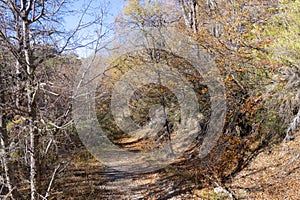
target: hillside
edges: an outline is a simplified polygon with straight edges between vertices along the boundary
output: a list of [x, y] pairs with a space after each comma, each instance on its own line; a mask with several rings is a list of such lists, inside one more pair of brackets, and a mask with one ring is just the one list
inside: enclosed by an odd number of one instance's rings
[[232, 183], [228, 186], [241, 197], [252, 199], [300, 199], [300, 146], [300, 132], [298, 132], [294, 140], [279, 145], [260, 153], [250, 164], [250, 165], [240, 172], [237, 176], [233, 178]]

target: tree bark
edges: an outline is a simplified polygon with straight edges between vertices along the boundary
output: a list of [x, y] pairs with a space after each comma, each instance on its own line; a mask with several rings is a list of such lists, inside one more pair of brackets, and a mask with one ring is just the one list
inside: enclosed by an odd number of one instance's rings
[[13, 188], [10, 177], [11, 177], [11, 171], [12, 171], [10, 167], [10, 158], [8, 150], [9, 144], [8, 136], [7, 131], [5, 127], [7, 126], [5, 118], [6, 118], [1, 111], [0, 112], [0, 121], [1, 119], [0, 126], [0, 136], [1, 148], [3, 151], [2, 160], [2, 164], [4, 171], [4, 177], [6, 185], [9, 191], [8, 190], [10, 199], [15, 199], [13, 196]]
[[34, 66], [31, 57], [32, 57], [31, 52], [29, 30], [29, 21], [26, 9], [23, 13], [24, 16], [22, 18], [23, 44], [24, 46], [23, 51], [25, 59], [25, 64], [24, 68], [26, 69], [27, 77], [26, 87], [27, 93], [27, 101], [28, 119], [28, 123], [30, 142], [30, 149], [29, 153], [30, 157], [30, 180], [31, 196], [31, 200], [37, 199], [38, 197], [39, 190], [41, 187], [41, 182], [39, 164], [39, 152], [38, 145], [39, 141], [38, 132], [36, 125], [37, 117], [37, 106], [35, 96], [37, 92], [37, 87], [35, 85]]
[[199, 32], [198, 31], [197, 10], [196, 12], [197, 8], [198, 1], [196, 0], [187, 1], [185, 0], [179, 0], [179, 4], [180, 4], [182, 10], [182, 14], [184, 18], [186, 25], [187, 26], [195, 33]]

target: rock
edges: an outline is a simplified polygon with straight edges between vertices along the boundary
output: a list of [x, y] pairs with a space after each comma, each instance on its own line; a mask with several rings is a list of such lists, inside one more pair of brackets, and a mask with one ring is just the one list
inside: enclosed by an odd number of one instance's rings
[[233, 199], [233, 195], [227, 190], [221, 187], [217, 187], [215, 188], [214, 189], [214, 193], [219, 194], [226, 196], [227, 196], [231, 199]]

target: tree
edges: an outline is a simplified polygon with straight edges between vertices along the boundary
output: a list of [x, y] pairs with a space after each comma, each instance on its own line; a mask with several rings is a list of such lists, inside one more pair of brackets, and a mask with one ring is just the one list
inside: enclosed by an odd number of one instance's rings
[[[193, 30], [194, 33], [197, 33], [198, 29], [198, 25], [199, 25], [197, 20], [198, 20], [197, 12], [198, 0], [178, 0], [179, 3], [181, 7], [182, 11], [182, 15], [184, 18], [186, 26], [190, 29]], [[213, 1], [208, 1], [209, 5], [212, 6], [213, 6]]]
[[140, 30], [144, 29], [148, 27], [157, 27], [170, 26], [179, 20], [179, 16], [177, 12], [172, 12], [174, 9], [175, 3], [169, 0], [167, 1], [155, 0], [157, 1], [152, 1], [128, 0], [123, 10], [121, 15], [119, 15], [116, 19], [118, 29], [115, 31], [122, 32], [122, 29], [126, 31], [131, 31], [135, 29], [140, 29]]
[[[219, 141], [219, 144], [203, 162], [208, 164], [201, 164], [199, 168], [205, 174], [210, 173], [223, 180], [239, 171], [247, 164], [260, 148], [264, 147], [282, 135], [281, 123], [277, 113], [266, 108], [265, 99], [265, 90], [270, 81], [271, 76], [274, 65], [268, 60], [264, 58], [258, 59], [260, 53], [266, 52], [265, 45], [267, 41], [259, 42], [257, 38], [257, 31], [255, 34], [255, 27], [263, 27], [274, 13], [276, 13], [277, 1], [240, 1], [196, 1], [177, 1], [181, 8], [182, 17], [179, 23], [185, 24], [186, 28], [177, 30], [192, 37], [214, 57], [218, 68], [224, 77], [227, 91], [226, 93], [227, 101], [227, 116], [223, 134]], [[210, 172], [206, 171], [207, 166], [212, 166]], [[196, 26], [192, 23], [196, 21], [198, 23]], [[229, 169], [225, 172], [223, 169], [225, 168]]]
[[[81, 47], [94, 42], [92, 41], [75, 40], [78, 32], [86, 28], [96, 25], [101, 26], [105, 12], [102, 8], [92, 19], [84, 23], [84, 18], [91, 9], [92, 1], [88, 2], [81, 11], [79, 21], [73, 30], [69, 31], [65, 30], [62, 21], [63, 16], [70, 12], [66, 9], [68, 1], [23, 0], [7, 1], [0, 1], [0, 42], [1, 46], [0, 53], [3, 60], [1, 60], [1, 76], [6, 78], [1, 79], [1, 85], [4, 86], [1, 95], [1, 119], [3, 123], [1, 125], [1, 145], [5, 152], [2, 163], [4, 167], [6, 184], [8, 189], [8, 194], [13, 200], [14, 198], [21, 199], [20, 195], [17, 196], [18, 187], [17, 180], [12, 179], [14, 169], [11, 163], [11, 147], [14, 139], [18, 140], [17, 145], [22, 149], [25, 160], [25, 164], [29, 159], [30, 177], [30, 199], [38, 199], [43, 196], [41, 192], [45, 192], [44, 198], [49, 197], [49, 186], [47, 190], [42, 185], [44, 154], [49, 149], [48, 145], [43, 151], [42, 146], [45, 134], [49, 129], [50, 124], [58, 130], [66, 123], [66, 119], [70, 110], [70, 104], [59, 112], [54, 114], [59, 119], [53, 119], [50, 113], [45, 113], [40, 110], [46, 103], [63, 94], [52, 92], [45, 89], [51, 87], [51, 82], [47, 77], [53, 76], [42, 70], [48, 64], [45, 62], [54, 57], [58, 57], [63, 52], [69, 49], [73, 49]], [[103, 37], [103, 31], [97, 35], [96, 41]], [[11, 122], [10, 126], [17, 124], [21, 125], [10, 130], [9, 123]], [[53, 144], [50, 137], [49, 146]], [[21, 141], [24, 141], [25, 145], [21, 146]], [[53, 124], [54, 120], [58, 124]], [[52, 180], [49, 185], [51, 188]]]
[[300, 121], [300, 92], [299, 88], [300, 70], [300, 64], [299, 59], [300, 47], [298, 42], [300, 38], [299, 36], [300, 32], [299, 21], [300, 17], [299, 13], [300, 9], [300, 1], [296, 0], [297, 1], [291, 1], [283, 2], [278, 8], [277, 14], [273, 16], [268, 23], [264, 26], [264, 30], [262, 32], [262, 39], [269, 42], [265, 44], [265, 48], [269, 51], [263, 55], [268, 58], [272, 62], [277, 64], [276, 70], [272, 73], [273, 77], [270, 86], [267, 90], [269, 106], [280, 114], [284, 122], [283, 124], [286, 128], [286, 133], [285, 140], [288, 140], [292, 137], [291, 132], [295, 131], [299, 125]]

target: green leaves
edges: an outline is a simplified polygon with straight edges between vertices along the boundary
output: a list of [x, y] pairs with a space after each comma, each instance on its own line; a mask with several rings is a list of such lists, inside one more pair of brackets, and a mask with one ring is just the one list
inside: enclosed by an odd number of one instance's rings
[[273, 43], [269, 46], [272, 53], [272, 58], [278, 60], [284, 64], [299, 63], [300, 47], [300, 1], [296, 0], [296, 1], [289, 3], [281, 5], [279, 9], [279, 13], [273, 17], [269, 24], [265, 28], [265, 35], [273, 39]]

